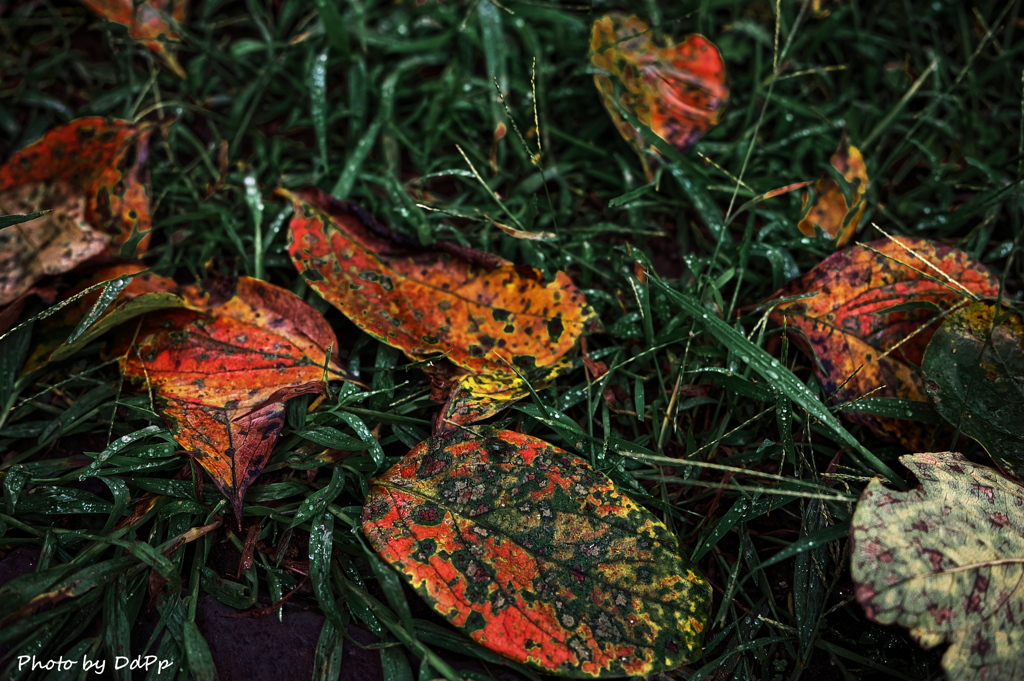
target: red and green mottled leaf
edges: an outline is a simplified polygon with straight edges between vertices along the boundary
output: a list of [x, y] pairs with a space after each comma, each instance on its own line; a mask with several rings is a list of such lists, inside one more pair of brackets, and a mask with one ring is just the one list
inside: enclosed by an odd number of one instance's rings
[[153, 125], [136, 125], [124, 120], [91, 117], [78, 119], [51, 131], [38, 141], [15, 153], [0, 169], [0, 214], [30, 213], [45, 210], [52, 211], [39, 218], [0, 229], [0, 306], [16, 299], [43, 277], [64, 273], [90, 258], [111, 253], [116, 246], [145, 250], [150, 223], [148, 191], [143, 183], [142, 170]]
[[882, 624], [898, 624], [908, 628], [912, 636], [926, 649], [949, 642], [941, 661], [949, 681], [1015, 681], [1024, 677], [1024, 512], [1024, 489], [992, 469], [969, 461], [957, 452], [914, 454], [900, 459], [914, 473], [922, 485], [907, 492], [890, 491], [877, 478], [867, 485], [852, 518], [852, 573], [858, 599], [870, 619]]
[[[770, 316], [777, 324], [786, 325], [797, 344], [814, 359], [814, 369], [825, 390], [842, 404], [867, 395], [928, 401], [919, 372], [923, 352], [945, 310], [976, 297], [992, 297], [998, 293], [998, 280], [980, 263], [959, 250], [929, 240], [901, 237], [893, 240], [882, 240], [837, 252], [775, 294], [775, 299], [804, 295], [813, 296], [777, 305]], [[879, 434], [903, 443], [909, 450], [927, 450], [932, 430], [916, 423], [857, 412], [843, 412], [849, 420], [866, 425]]]
[[857, 147], [849, 145], [845, 132], [838, 148], [830, 160], [831, 164], [844, 178], [850, 186], [852, 203], [848, 202], [837, 181], [827, 175], [817, 180], [813, 188], [815, 196], [812, 203], [809, 193], [804, 192], [803, 199], [804, 216], [797, 225], [804, 234], [813, 237], [820, 234], [833, 241], [836, 247], [844, 246], [853, 236], [867, 208], [865, 196], [869, 183], [869, 179], [863, 157]]
[[145, 46], [160, 57], [180, 78], [186, 78], [185, 73], [174, 54], [168, 49], [167, 42], [178, 42], [182, 38], [171, 28], [168, 18], [180, 24], [184, 23], [188, 4], [188, 0], [144, 0], [140, 2], [133, 0], [82, 0], [83, 4], [97, 15], [106, 20], [126, 27], [131, 37], [142, 41]]
[[[495, 396], [501, 394], [518, 399], [528, 393], [516, 376], [516, 369], [532, 381], [549, 377], [594, 317], [582, 294], [565, 273], [557, 272], [552, 282], [544, 282], [539, 271], [460, 246], [439, 242], [429, 249], [396, 235], [353, 204], [340, 202], [313, 188], [294, 192], [278, 190], [293, 201], [296, 211], [291, 223], [290, 255], [310, 287], [350, 318], [358, 327], [416, 360], [446, 361], [458, 369], [443, 374], [448, 388], [439, 399], [446, 401], [460, 376], [476, 375], [476, 382], [519, 386], [511, 391], [486, 390], [492, 402], [482, 413], [494, 413], [508, 402]], [[453, 408], [447, 416], [461, 424], [480, 416], [470, 409]]]
[[615, 489], [610, 480], [581, 460], [535, 437], [480, 427], [474, 432], [459, 431], [421, 444], [374, 482], [363, 509], [363, 528], [372, 545], [442, 615], [481, 644], [511, 658], [564, 676], [591, 677], [635, 675], [674, 668], [698, 657], [711, 603], [709, 585], [681, 555], [676, 537], [652, 515]]
[[191, 309], [166, 311], [146, 316], [138, 330], [126, 333], [118, 351], [124, 375], [150, 391], [157, 407], [178, 443], [208, 471], [217, 485], [232, 502], [239, 519], [244, 493], [265, 466], [284, 422], [284, 402], [296, 395], [325, 392], [325, 380], [342, 377], [342, 371], [327, 353], [337, 345], [335, 335], [323, 317], [291, 292], [258, 280], [241, 277], [233, 294], [207, 292], [196, 286], [181, 287], [177, 293]]
[[721, 121], [729, 95], [724, 62], [716, 46], [704, 36], [690, 33], [678, 45], [672, 38], [651, 30], [639, 17], [613, 13], [598, 19], [593, 25], [591, 41], [591, 63], [606, 73], [595, 74], [595, 82], [605, 106], [623, 137], [638, 150], [649, 174], [648, 161], [644, 153], [649, 147], [641, 133], [622, 117], [615, 103], [616, 87], [611, 78], [617, 81], [621, 91], [617, 102], [652, 131], [682, 152], [693, 146], [705, 132]]
[[926, 349], [922, 366], [925, 376], [925, 387], [939, 413], [966, 435], [981, 443], [1001, 468], [1010, 472], [1020, 479], [1024, 479], [1024, 342], [1024, 320], [1016, 313], [1005, 312], [997, 317], [995, 304], [977, 303], [952, 313], [937, 331]]

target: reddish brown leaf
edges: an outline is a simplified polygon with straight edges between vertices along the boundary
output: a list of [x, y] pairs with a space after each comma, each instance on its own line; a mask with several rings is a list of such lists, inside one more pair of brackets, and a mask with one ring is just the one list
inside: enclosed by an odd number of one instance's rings
[[823, 176], [814, 185], [815, 198], [812, 204], [808, 191], [803, 194], [804, 215], [798, 226], [802, 233], [812, 237], [821, 234], [834, 241], [836, 248], [847, 244], [855, 233], [867, 207], [865, 196], [869, 182], [866, 166], [858, 148], [849, 144], [845, 132], [837, 150], [830, 160], [831, 164], [850, 185], [852, 193], [852, 204], [848, 202], [836, 180], [828, 176]]
[[[444, 416], [462, 424], [491, 414], [512, 400], [529, 393], [517, 370], [530, 380], [545, 381], [563, 368], [562, 360], [594, 316], [582, 294], [565, 273], [557, 272], [553, 281], [545, 283], [536, 269], [512, 264], [500, 258], [441, 241], [429, 249], [396, 235], [353, 204], [339, 202], [318, 190], [310, 189], [294, 192], [278, 191], [292, 200], [296, 211], [291, 223], [290, 256], [311, 287], [368, 333], [417, 360], [434, 360], [438, 367], [425, 367], [443, 378], [446, 389], [434, 396], [445, 401], [456, 391], [489, 396], [494, 400], [485, 409], [453, 407]], [[442, 368], [446, 362], [457, 367], [454, 371]], [[470, 386], [462, 382], [465, 376], [473, 376]]]
[[720, 122], [729, 96], [724, 63], [716, 46], [704, 36], [690, 33], [678, 45], [672, 38], [651, 30], [639, 17], [613, 13], [598, 19], [593, 25], [591, 43], [591, 63], [609, 74], [595, 74], [595, 82], [605, 106], [623, 137], [640, 152], [646, 171], [650, 174], [644, 151], [650, 147], [641, 133], [622, 117], [615, 103], [615, 86], [609, 75], [617, 80], [621, 88], [618, 103], [652, 131], [682, 152], [692, 147], [706, 131]]
[[145, 249], [150, 223], [148, 192], [142, 181], [141, 168], [146, 158], [151, 125], [136, 125], [121, 120], [93, 117], [79, 119], [49, 132], [41, 139], [16, 153], [0, 169], [0, 214], [17, 214], [51, 210], [48, 214], [34, 220], [0, 229], [0, 306], [14, 300], [43, 277], [62, 273], [93, 257], [111, 252], [117, 246], [140, 251]]
[[84, 5], [103, 19], [127, 27], [131, 37], [142, 41], [147, 48], [162, 58], [175, 74], [182, 78], [187, 76], [173, 53], [169, 51], [166, 42], [171, 41], [176, 42], [181, 40], [180, 36], [170, 27], [169, 18], [180, 24], [184, 23], [188, 4], [188, 0], [144, 0], [140, 2], [131, 0], [81, 0]]
[[267, 463], [284, 421], [284, 402], [296, 395], [325, 392], [325, 380], [341, 378], [342, 371], [327, 353], [338, 344], [332, 330], [316, 311], [290, 292], [258, 280], [241, 277], [234, 295], [223, 302], [196, 286], [182, 287], [178, 292], [191, 309], [166, 311], [145, 317], [137, 333], [126, 333], [119, 349], [123, 374], [148, 389], [177, 442], [209, 472], [220, 489], [231, 501], [240, 520], [243, 495]]
[[[874, 397], [894, 397], [928, 402], [919, 371], [923, 351], [941, 320], [942, 312], [974, 297], [994, 297], [998, 291], [998, 281], [984, 266], [961, 251], [926, 239], [900, 237], [841, 250], [820, 263], [817, 267], [777, 292], [773, 298], [807, 295], [813, 296], [777, 305], [770, 318], [788, 327], [793, 338], [814, 360], [815, 371], [826, 392], [842, 404], [870, 394]], [[911, 422], [853, 412], [843, 412], [848, 419], [866, 425], [879, 434], [902, 443], [910, 450], [926, 450], [932, 430]]]
[[660, 521], [616, 489], [610, 480], [583, 461], [537, 438], [509, 431], [478, 427], [424, 442], [374, 482], [362, 512], [363, 528], [372, 545], [440, 614], [483, 645], [509, 657], [564, 676], [587, 677], [638, 675], [673, 668], [698, 657], [711, 602], [709, 585], [679, 551], [677, 538]]

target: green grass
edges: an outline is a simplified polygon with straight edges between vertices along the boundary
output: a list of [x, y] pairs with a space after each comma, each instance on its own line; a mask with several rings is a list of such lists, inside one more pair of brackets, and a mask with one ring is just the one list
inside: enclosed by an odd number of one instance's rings
[[[864, 153], [871, 176], [870, 219], [891, 233], [946, 240], [1001, 272], [1011, 299], [1021, 292], [1021, 178], [1024, 114], [1020, 4], [1003, 2], [822, 2], [832, 13], [818, 19], [808, 3], [717, 0], [635, 3], [637, 12], [673, 35], [701, 31], [719, 45], [729, 68], [732, 96], [725, 120], [684, 157], [670, 158], [651, 187], [599, 101], [587, 57], [590, 23], [612, 3], [540, 0], [207, 2], [194, 6], [179, 54], [190, 77], [178, 80], [121, 28], [101, 22], [73, 1], [0, 5], [0, 159], [74, 116], [107, 115], [165, 122], [149, 158], [156, 234], [145, 263], [184, 282], [212, 271], [261, 277], [293, 290], [323, 312], [337, 329], [346, 366], [371, 388], [337, 384], [325, 406], [307, 415], [305, 398], [295, 399], [271, 464], [246, 498], [245, 521], [261, 542], [251, 566], [235, 574], [246, 539], [229, 522], [164, 556], [174, 537], [229, 513], [213, 486], [182, 458], [145, 396], [128, 392], [96, 342], [72, 359], [21, 374], [32, 340], [29, 327], [0, 341], [1, 471], [4, 486], [0, 559], [21, 547], [37, 555], [34, 572], [0, 590], [0, 618], [23, 608], [0, 632], [4, 668], [26, 653], [42, 658], [124, 655], [137, 617], [154, 621], [162, 657], [178, 659], [198, 679], [210, 678], [210, 652], [194, 619], [202, 593], [238, 609], [265, 607], [298, 586], [294, 599], [327, 615], [317, 652], [316, 678], [329, 678], [351, 622], [395, 644], [380, 651], [389, 680], [445, 676], [447, 649], [482, 658], [495, 674], [502, 661], [445, 627], [375, 559], [355, 532], [368, 480], [428, 436], [432, 413], [425, 377], [397, 352], [372, 341], [306, 288], [285, 253], [288, 208], [270, 190], [315, 184], [423, 243], [451, 240], [551, 272], [568, 270], [600, 317], [604, 330], [587, 337], [588, 351], [610, 371], [591, 383], [577, 356], [574, 373], [505, 413], [515, 426], [589, 460], [672, 528], [714, 586], [714, 611], [703, 658], [691, 665], [692, 679], [940, 679], [937, 653], [920, 650], [902, 630], [871, 625], [853, 599], [845, 537], [853, 503], [867, 479], [897, 465], [900, 448], [835, 419], [804, 358], [762, 320], [758, 304], [830, 252], [826, 244], [800, 236], [798, 192], [736, 211], [758, 193], [821, 175], [844, 129]], [[332, 467], [299, 429], [329, 425], [348, 436], [351, 450]], [[490, 220], [556, 235], [551, 241], [513, 240]], [[30, 598], [72, 584], [78, 598], [36, 609]], [[114, 530], [148, 491], [161, 495], [154, 508]], [[151, 573], [167, 583], [150, 611]], [[280, 559], [308, 560], [308, 582]], [[842, 478], [821, 479], [837, 454]], [[637, 261], [660, 278], [640, 282]], [[495, 144], [494, 129], [503, 122], [510, 132]], [[869, 225], [858, 240], [880, 238]]]

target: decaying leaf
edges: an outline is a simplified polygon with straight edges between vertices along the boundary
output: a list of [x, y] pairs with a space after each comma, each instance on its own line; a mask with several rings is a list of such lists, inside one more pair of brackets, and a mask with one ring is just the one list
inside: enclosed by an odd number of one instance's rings
[[[919, 372], [924, 349], [945, 311], [974, 297], [996, 297], [999, 282], [984, 266], [961, 251], [926, 239], [899, 237], [892, 240], [881, 240], [839, 251], [776, 293], [774, 299], [803, 295], [811, 297], [779, 304], [770, 315], [773, 321], [788, 328], [795, 341], [814, 359], [814, 369], [827, 394], [842, 404], [867, 395], [928, 401]], [[910, 450], [927, 450], [932, 430], [916, 423], [857, 412], [843, 412], [848, 419], [867, 426], [879, 434], [902, 443]]]
[[[582, 294], [565, 273], [558, 272], [552, 282], [544, 282], [536, 269], [512, 264], [500, 258], [442, 241], [427, 249], [395, 234], [353, 204], [340, 202], [313, 188], [294, 192], [278, 190], [296, 205], [291, 224], [290, 256], [310, 287], [351, 319], [359, 328], [416, 360], [433, 360], [434, 367], [425, 367], [446, 385], [434, 395], [443, 402], [459, 391], [491, 396], [490, 401], [465, 410], [456, 404], [445, 415], [463, 424], [490, 414], [529, 393], [517, 370], [531, 381], [548, 379], [594, 316]], [[470, 384], [462, 383], [467, 376], [474, 376]], [[456, 370], [444, 369], [449, 362]]]
[[186, 78], [185, 73], [174, 54], [168, 49], [167, 42], [177, 42], [181, 40], [180, 35], [170, 27], [169, 18], [180, 24], [184, 23], [187, 10], [188, 0], [144, 0], [140, 2], [129, 0], [81, 0], [86, 7], [105, 20], [125, 26], [132, 38], [141, 40], [148, 49], [159, 56], [179, 77]]
[[710, 610], [710, 586], [680, 554], [677, 539], [660, 521], [616, 490], [610, 480], [584, 462], [539, 439], [515, 432], [476, 427], [476, 433], [461, 431], [423, 443], [374, 482], [362, 512], [363, 528], [375, 550], [391, 563], [438, 612], [483, 645], [509, 657], [561, 675], [594, 677], [636, 675], [674, 668], [700, 655], [702, 636]]
[[990, 303], [976, 303], [953, 313], [936, 332], [925, 352], [922, 368], [925, 375], [925, 387], [940, 414], [966, 435], [981, 443], [999, 466], [1024, 480], [1024, 330], [1024, 322], [1018, 314], [1005, 312], [997, 318], [995, 305]]
[[921, 486], [907, 492], [890, 491], [877, 478], [867, 485], [852, 519], [852, 571], [857, 597], [869, 618], [881, 624], [901, 624], [925, 649], [950, 642], [941, 662], [950, 681], [1015, 681], [1024, 677], [1024, 581], [1024, 489], [992, 469], [972, 463], [956, 452], [907, 455], [900, 459], [920, 480]]
[[646, 173], [650, 175], [646, 151], [649, 147], [642, 134], [622, 117], [616, 105], [616, 88], [612, 78], [617, 81], [621, 92], [617, 102], [652, 131], [682, 152], [693, 146], [705, 132], [720, 122], [729, 96], [724, 63], [716, 46], [702, 35], [690, 33], [678, 45], [671, 38], [653, 30], [639, 17], [613, 13], [598, 19], [593, 25], [591, 43], [591, 63], [606, 73], [595, 74], [595, 82], [605, 106], [623, 137], [640, 152]]
[[849, 185], [852, 201], [848, 201], [836, 180], [826, 175], [817, 180], [813, 188], [815, 196], [812, 203], [808, 191], [803, 194], [804, 215], [798, 225], [801, 232], [810, 237], [822, 234], [834, 242], [836, 247], [844, 246], [853, 236], [867, 208], [865, 196], [869, 182], [866, 166], [863, 158], [857, 147], [850, 145], [844, 132], [838, 148], [830, 160], [831, 164], [843, 177]]
[[144, 251], [150, 226], [149, 197], [141, 176], [152, 124], [135, 125], [127, 121], [92, 117], [79, 119], [51, 131], [41, 139], [16, 153], [0, 169], [0, 214], [20, 214], [51, 210], [39, 218], [0, 229], [0, 307], [17, 298], [43, 277], [67, 272], [88, 259], [111, 252], [115, 246]]
[[231, 503], [239, 520], [245, 491], [265, 466], [284, 422], [284, 403], [295, 395], [325, 392], [327, 380], [342, 378], [342, 370], [328, 354], [337, 345], [336, 336], [322, 316], [291, 292], [249, 277], [240, 277], [235, 292], [205, 291], [197, 286], [180, 287], [177, 294], [188, 303], [190, 310], [171, 310], [144, 317], [140, 327], [126, 332], [118, 350], [123, 374], [151, 393], [156, 407], [180, 445], [204, 467]]

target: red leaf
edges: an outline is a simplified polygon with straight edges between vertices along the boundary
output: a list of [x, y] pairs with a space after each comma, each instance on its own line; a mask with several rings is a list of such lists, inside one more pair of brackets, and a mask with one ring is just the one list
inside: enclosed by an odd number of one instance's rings
[[[788, 326], [792, 338], [815, 360], [814, 369], [826, 392], [842, 404], [868, 395], [928, 402], [919, 373], [923, 352], [939, 323], [942, 312], [974, 296], [993, 297], [998, 294], [998, 281], [984, 266], [961, 251], [926, 239], [901, 237], [891, 240], [882, 240], [840, 251], [822, 261], [817, 267], [777, 292], [773, 298], [783, 298], [805, 294], [813, 296], [780, 304], [770, 314], [774, 322]], [[914, 423], [862, 413], [843, 411], [848, 420], [864, 424], [882, 436], [899, 441], [912, 450], [926, 450], [932, 431]]]
[[125, 334], [119, 351], [123, 373], [152, 392], [157, 407], [179, 444], [209, 472], [217, 485], [231, 501], [240, 520], [243, 495], [265, 466], [284, 422], [284, 402], [300, 394], [321, 393], [326, 389], [325, 380], [340, 378], [343, 372], [326, 353], [338, 345], [332, 330], [316, 311], [290, 292], [258, 280], [241, 277], [234, 295], [222, 301], [197, 286], [182, 287], [178, 293], [191, 309], [167, 311], [146, 316], [137, 333]]

